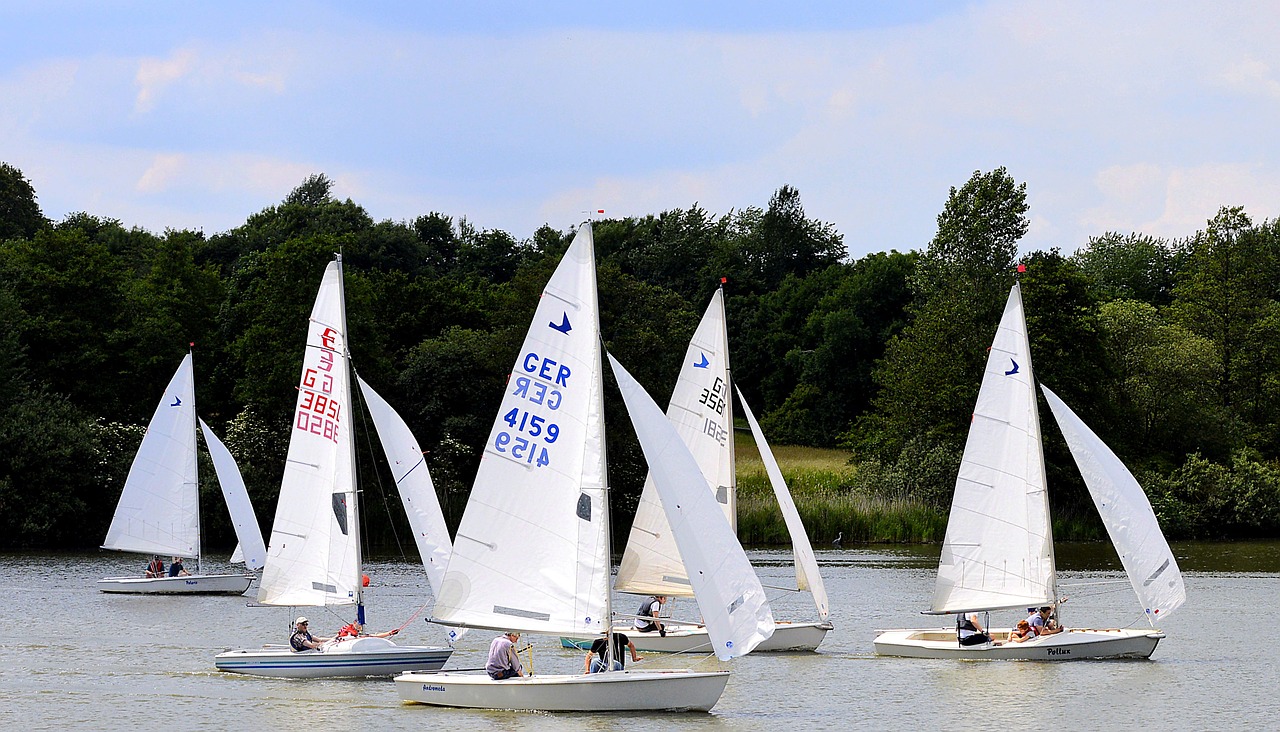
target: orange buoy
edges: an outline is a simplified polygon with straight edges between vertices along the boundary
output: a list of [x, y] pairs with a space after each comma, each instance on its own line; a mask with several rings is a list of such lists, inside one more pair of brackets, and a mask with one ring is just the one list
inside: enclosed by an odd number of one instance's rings
[[366, 574], [362, 574], [362, 586], [367, 588], [370, 584], [370, 577]]

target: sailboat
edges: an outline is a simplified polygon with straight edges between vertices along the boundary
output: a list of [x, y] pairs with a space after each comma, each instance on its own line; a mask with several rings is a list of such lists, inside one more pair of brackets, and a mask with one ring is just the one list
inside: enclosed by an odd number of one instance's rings
[[[691, 340], [666, 415], [695, 458], [727, 522], [736, 536], [737, 500], [733, 432], [733, 410], [723, 289], [717, 289]], [[681, 597], [693, 595], [689, 574], [670, 529], [653, 480], [645, 483], [614, 587], [624, 593]], [[797, 591], [809, 591], [820, 619], [815, 622], [778, 622], [771, 637], [756, 647], [756, 651], [814, 651], [833, 627], [830, 622], [827, 596], [810, 541], [761, 428], [739, 390], [737, 396], [749, 423], [792, 540]], [[708, 649], [710, 640], [703, 624], [664, 619], [665, 635], [637, 632], [628, 622], [614, 629], [628, 634], [638, 650], [653, 652], [685, 652]], [[589, 648], [590, 641], [564, 638], [563, 644]]]
[[[1040, 427], [1027, 332], [1019, 285], [1013, 286], [989, 355], [957, 481], [930, 614], [962, 614], [1004, 609], [1024, 609], [1057, 605], [1056, 574]], [[1043, 389], [1139, 597], [1151, 628], [1069, 629], [1021, 643], [990, 643], [961, 647], [956, 628], [882, 631], [873, 642], [877, 654], [932, 658], [1055, 660], [1149, 657], [1164, 634], [1154, 626], [1186, 600], [1180, 572], [1143, 491], [1117, 457], [1048, 389]], [[998, 642], [1007, 631], [989, 631]]]
[[[227, 449], [197, 416], [194, 395], [193, 356], [188, 352], [170, 381], [156, 409], [133, 461], [102, 548], [134, 553], [195, 559], [197, 567], [192, 575], [168, 577], [110, 577], [96, 582], [100, 592], [123, 594], [244, 594], [255, 577], [251, 574], [203, 574], [202, 569], [197, 458], [197, 423], [203, 431], [238, 538], [243, 545], [261, 547], [263, 540], [240, 473]], [[249, 553], [261, 567], [261, 554]]]
[[[311, 315], [285, 471], [258, 596], [260, 604], [282, 606], [354, 606], [358, 622], [365, 623], [350, 375], [341, 255], [326, 269]], [[226, 651], [214, 657], [218, 670], [266, 676], [301, 678], [387, 676], [407, 670], [440, 668], [453, 652], [447, 647], [401, 646], [386, 638], [363, 637], [326, 644], [322, 649], [294, 652], [288, 645]]]
[[[611, 626], [609, 520], [603, 404], [603, 375], [592, 228], [588, 222], [581, 227], [546, 286], [509, 380], [457, 534], [432, 621], [447, 625], [559, 636], [602, 636]], [[745, 654], [772, 632], [773, 620], [762, 586], [716, 505], [695, 462], [660, 411], [616, 362], [614, 371], [684, 555], [697, 572], [694, 589], [711, 635], [712, 649], [721, 660]], [[727, 684], [728, 672], [679, 669], [536, 676], [496, 681], [481, 673], [404, 673], [395, 679], [402, 700], [438, 706], [551, 711], [710, 710]]]

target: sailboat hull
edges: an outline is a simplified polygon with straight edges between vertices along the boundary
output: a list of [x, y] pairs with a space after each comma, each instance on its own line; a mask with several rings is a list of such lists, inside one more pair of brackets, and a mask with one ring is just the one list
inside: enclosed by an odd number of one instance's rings
[[494, 681], [486, 675], [451, 673], [406, 673], [395, 678], [397, 691], [403, 701], [438, 706], [464, 708], [569, 712], [632, 711], [709, 711], [718, 701], [727, 683], [729, 672], [697, 672], [686, 670], [636, 672], [626, 671], [585, 675], [550, 675]]
[[386, 639], [370, 637], [328, 645], [317, 651], [294, 652], [287, 646], [270, 646], [259, 649], [235, 650], [218, 654], [214, 660], [218, 670], [259, 676], [289, 678], [326, 678], [391, 676], [408, 671], [440, 669], [452, 654], [452, 648], [423, 646], [400, 646]]
[[[623, 633], [634, 643], [638, 651], [656, 653], [711, 652], [712, 646], [705, 628], [676, 628], [669, 630], [665, 636], [654, 633], [642, 633], [628, 626], [618, 626], [613, 629], [615, 633]], [[797, 622], [775, 621], [774, 633], [754, 648], [751, 653], [766, 652], [794, 652], [815, 651], [834, 627], [828, 622]], [[588, 649], [594, 639], [561, 638], [562, 647]]]
[[174, 577], [145, 578], [133, 577], [104, 578], [97, 582], [97, 587], [101, 592], [119, 594], [205, 595], [211, 594], [242, 595], [249, 587], [255, 576], [249, 575], [226, 574], [228, 575], [194, 575]]
[[[875, 652], [880, 655], [941, 659], [1062, 661], [1095, 659], [1149, 658], [1164, 635], [1161, 631], [1133, 629], [1074, 629], [1022, 643], [990, 644], [964, 647], [958, 644], [956, 630], [952, 628], [892, 630], [882, 632], [874, 641]], [[992, 631], [996, 638], [1007, 637], [1008, 629]]]

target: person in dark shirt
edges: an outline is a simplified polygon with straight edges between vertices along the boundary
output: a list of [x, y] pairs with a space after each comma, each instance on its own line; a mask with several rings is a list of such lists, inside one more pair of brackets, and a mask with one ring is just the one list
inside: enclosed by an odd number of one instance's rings
[[174, 557], [168, 572], [168, 577], [189, 576], [189, 572], [186, 571], [183, 565], [183, 561], [181, 557]]
[[309, 650], [318, 649], [331, 638], [312, 636], [309, 632], [308, 628], [309, 622], [306, 617], [299, 617], [295, 622], [294, 627], [294, 631], [290, 638], [290, 645], [293, 650], [299, 652]]
[[[637, 654], [636, 647], [624, 633], [613, 633], [614, 652], [613, 657], [613, 670], [618, 671], [623, 670], [625, 666], [625, 651], [629, 649], [632, 661], [638, 661], [642, 659]], [[590, 650], [586, 655], [584, 662], [584, 673], [596, 673], [606, 670], [605, 658], [606, 650], [606, 639], [602, 637], [594, 640]]]

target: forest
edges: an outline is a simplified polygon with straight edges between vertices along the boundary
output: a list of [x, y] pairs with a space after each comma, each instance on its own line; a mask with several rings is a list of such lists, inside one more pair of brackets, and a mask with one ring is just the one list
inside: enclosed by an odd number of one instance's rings
[[[1169, 538], [1229, 539], [1280, 536], [1280, 222], [1255, 222], [1239, 207], [1224, 206], [1199, 230], [1177, 240], [1110, 231], [1048, 251], [1019, 252], [1030, 223], [1026, 186], [1001, 169], [975, 172], [941, 200], [935, 236], [911, 251], [888, 250], [852, 260], [834, 226], [806, 216], [799, 191], [784, 184], [767, 203], [716, 215], [699, 207], [594, 221], [604, 344], [662, 404], [670, 394], [688, 340], [716, 287], [725, 287], [733, 375], [773, 443], [839, 449], [850, 467], [822, 482], [821, 495], [890, 511], [945, 517], [986, 355], [1011, 285], [1021, 281], [1037, 379], [1054, 390], [1117, 452], [1144, 486]], [[356, 201], [335, 199], [330, 178], [312, 174], [285, 198], [223, 233], [171, 229], [158, 234], [86, 212], [46, 219], [31, 180], [9, 163], [0, 163], [0, 431], [0, 548], [84, 550], [100, 545], [133, 456], [158, 397], [188, 348], [194, 353], [198, 411], [236, 456], [265, 532], [275, 509], [311, 304], [326, 262], [343, 254], [352, 358], [357, 371], [405, 417], [420, 442], [452, 529], [456, 527], [506, 380], [543, 286], [574, 233], [544, 225], [525, 240], [435, 211], [409, 221], [374, 221]], [[1055, 530], [1063, 539], [1101, 536], [1095, 510], [1042, 400], [1041, 413]], [[357, 430], [366, 535], [374, 547], [403, 542], [407, 528], [367, 419]], [[605, 385], [612, 506], [623, 538], [647, 470], [615, 387]], [[200, 467], [206, 543], [229, 549], [235, 542], [207, 462]], [[941, 539], [842, 530], [861, 541]], [[828, 520], [811, 527], [815, 542], [830, 541], [842, 524]]]

